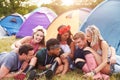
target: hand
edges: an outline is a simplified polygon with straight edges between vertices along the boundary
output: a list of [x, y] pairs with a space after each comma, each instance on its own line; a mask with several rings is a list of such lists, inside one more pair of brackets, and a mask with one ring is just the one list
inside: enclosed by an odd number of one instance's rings
[[23, 70], [21, 68], [19, 71], [15, 72], [15, 76], [16, 75], [23, 73]]
[[46, 68], [47, 69], [51, 67], [51, 64], [49, 64], [45, 66]]
[[60, 56], [62, 59], [68, 58], [66, 57], [70, 54], [69, 53], [65, 53]]
[[26, 61], [24, 61], [20, 69], [24, 71], [27, 67], [28, 66], [28, 62]]
[[20, 42], [16, 42], [15, 45], [16, 48], [19, 48], [22, 44]]
[[82, 76], [87, 77], [93, 77], [94, 75], [94, 73], [93, 72], [89, 72], [84, 75]]
[[63, 53], [60, 57], [62, 60], [65, 59], [65, 55]]

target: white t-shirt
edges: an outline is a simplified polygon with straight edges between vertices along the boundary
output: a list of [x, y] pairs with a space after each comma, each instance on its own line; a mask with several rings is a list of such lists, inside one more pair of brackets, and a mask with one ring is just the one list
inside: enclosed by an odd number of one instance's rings
[[60, 44], [60, 46], [65, 53], [71, 53], [71, 50], [68, 44]]

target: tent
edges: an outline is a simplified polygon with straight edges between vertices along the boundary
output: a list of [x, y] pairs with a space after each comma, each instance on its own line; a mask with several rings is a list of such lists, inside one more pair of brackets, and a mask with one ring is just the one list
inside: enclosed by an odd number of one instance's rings
[[71, 26], [71, 30], [72, 34], [73, 34], [78, 31], [79, 27], [81, 23], [82, 21], [83, 23], [83, 21], [87, 16], [89, 13], [90, 12], [84, 9], [78, 9], [76, 10], [71, 10], [64, 13], [57, 17], [50, 25], [47, 30], [46, 40], [50, 39], [51, 38], [56, 38], [58, 31], [57, 33], [57, 28], [61, 25], [70, 25]]
[[12, 14], [5, 17], [0, 20], [0, 25], [5, 29], [6, 29], [7, 32], [9, 36], [14, 35], [19, 31], [21, 25], [24, 21], [24, 18], [22, 17], [23, 16], [17, 13], [13, 14]]
[[19, 31], [16, 35], [17, 38], [21, 38], [25, 36], [31, 36], [32, 34], [32, 29], [39, 25], [45, 27], [43, 28], [47, 29], [49, 25], [57, 16], [55, 12], [54, 13], [51, 9], [44, 7], [40, 7], [42, 8], [39, 8], [35, 10], [29, 14], [27, 15], [29, 15], [26, 20], [22, 25]]
[[105, 1], [100, 4], [92, 11], [88, 17], [83, 23], [80, 27], [82, 28], [78, 30], [80, 30], [84, 31], [87, 26], [90, 25], [94, 24], [95, 25], [99, 28], [104, 39], [111, 45], [116, 48], [117, 54], [119, 54], [120, 56], [120, 35], [119, 37], [120, 33], [120, 0], [107, 0]]
[[6, 30], [4, 30], [4, 28], [0, 26], [0, 38], [6, 36], [7, 34]]

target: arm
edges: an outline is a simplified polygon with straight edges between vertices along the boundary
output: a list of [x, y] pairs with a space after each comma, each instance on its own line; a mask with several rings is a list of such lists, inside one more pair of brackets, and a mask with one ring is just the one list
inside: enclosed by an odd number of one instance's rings
[[46, 58], [46, 54], [43, 48], [42, 50], [40, 50], [36, 53], [37, 63], [37, 67], [41, 70], [45, 70], [45, 69], [49, 67], [44, 65], [45, 63]]
[[112, 64], [116, 63], [116, 52], [114, 47], [110, 47], [111, 55], [110, 60], [110, 64]]
[[38, 65], [38, 68], [41, 70], [45, 70], [50, 68], [51, 66], [51, 64], [48, 64], [44, 66], [40, 65]]
[[23, 72], [23, 70], [20, 70], [17, 72], [10, 73], [9, 71], [10, 71], [6, 66], [2, 65], [0, 69], [0, 80], [4, 78], [8, 78], [13, 77]]
[[70, 45], [71, 52], [70, 56], [73, 60], [74, 57], [75, 45], [74, 41], [73, 43], [72, 41]]
[[32, 37], [31, 36], [27, 36], [13, 43], [11, 46], [12, 49], [19, 48], [22, 44], [27, 42], [28, 41], [32, 39]]
[[18, 75], [19, 74], [23, 73], [23, 70], [18, 70], [20, 71], [8, 73], [5, 77], [6, 78], [14, 77]]
[[[102, 41], [102, 43], [101, 43], [102, 56], [100, 56], [95, 50], [92, 49], [93, 48], [87, 47], [85, 48], [85, 50], [88, 50], [91, 51], [91, 52], [94, 56], [96, 61], [98, 65], [98, 67], [95, 70], [96, 73], [99, 72], [104, 69], [104, 72], [107, 73], [109, 72], [109, 68], [107, 64], [107, 61], [108, 61], [108, 48], [109, 48], [108, 44], [105, 41]], [[105, 66], [107, 66], [107, 69], [105, 69], [106, 68]], [[108, 69], [108, 70], [107, 70]]]
[[99, 66], [95, 69], [95, 71], [96, 73], [101, 71], [103, 69], [105, 69], [103, 68], [107, 65], [108, 55], [108, 48], [109, 48], [108, 44], [104, 41], [102, 41], [101, 44], [102, 55], [101, 58], [101, 63], [97, 65]]
[[39, 65], [38, 64], [38, 69], [43, 70], [47, 69], [46, 68], [45, 66]]
[[9, 72], [9, 69], [3, 65], [2, 65], [0, 69], [0, 80], [4, 78]]

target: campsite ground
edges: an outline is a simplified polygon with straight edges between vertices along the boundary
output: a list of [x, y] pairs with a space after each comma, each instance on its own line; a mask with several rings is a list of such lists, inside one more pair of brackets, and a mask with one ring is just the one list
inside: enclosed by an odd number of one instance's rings
[[[53, 80], [85, 80], [87, 79], [82, 79], [81, 75], [82, 77], [82, 73], [78, 70], [74, 70], [76, 71], [70, 71], [65, 75], [61, 76], [57, 76], [53, 77]], [[11, 47], [11, 44], [17, 40], [13, 35], [12, 37], [4, 38], [0, 39], [0, 52], [4, 52], [3, 51], [7, 52], [11, 50], [10, 45]], [[117, 75], [112, 75], [110, 79], [111, 80], [120, 80], [120, 74], [115, 74]], [[45, 77], [41, 78], [43, 79], [40, 79], [41, 80], [45, 80]], [[86, 80], [90, 80], [92, 79], [88, 79]], [[10, 80], [12, 80], [11, 78]], [[8, 79], [7, 78], [7, 80], [8, 80]], [[39, 79], [38, 79], [38, 80], [39, 80]]]

